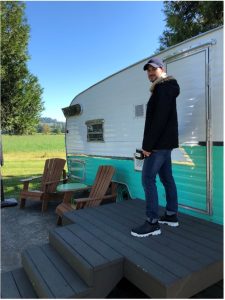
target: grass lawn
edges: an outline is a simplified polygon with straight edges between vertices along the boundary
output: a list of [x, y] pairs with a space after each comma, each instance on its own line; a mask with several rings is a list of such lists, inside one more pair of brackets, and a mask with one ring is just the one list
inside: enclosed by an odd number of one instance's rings
[[[62, 158], [66, 158], [65, 143], [65, 135], [42, 135], [20, 136], [14, 136], [2, 135], [3, 150], [4, 166], [2, 167], [3, 183], [4, 188], [5, 198], [13, 197], [17, 198], [21, 189], [22, 189], [22, 185], [19, 180], [27, 177], [41, 175], [43, 171], [44, 164], [46, 159], [56, 157]], [[37, 188], [38, 184], [31, 184], [31, 188]]]

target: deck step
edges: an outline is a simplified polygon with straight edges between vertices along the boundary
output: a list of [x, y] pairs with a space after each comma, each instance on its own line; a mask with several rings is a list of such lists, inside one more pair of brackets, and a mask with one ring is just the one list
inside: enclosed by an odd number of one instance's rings
[[31, 247], [22, 252], [22, 263], [25, 270], [32, 284], [35, 291], [40, 298], [80, 298], [87, 297], [92, 289], [87, 285], [70, 266], [54, 249], [51, 245], [47, 244], [41, 246], [37, 246]]
[[145, 202], [138, 200], [127, 200], [127, 201], [67, 213], [65, 216], [65, 223], [73, 223], [82, 227], [93, 235], [97, 235], [99, 239], [107, 243], [116, 251], [124, 255], [124, 277], [134, 284], [145, 293], [152, 298], [187, 298], [192, 296], [219, 281], [223, 275], [223, 250], [222, 246], [223, 234], [222, 226], [217, 225], [200, 219], [179, 213], [180, 225], [177, 229], [169, 226], [161, 226], [162, 235], [145, 239], [132, 237], [129, 231], [135, 226], [142, 224], [145, 213]]
[[38, 298], [32, 286], [32, 285], [23, 268], [19, 268], [12, 271], [4, 272], [1, 276], [1, 298], [4, 299], [14, 299], [29, 298], [31, 299]]
[[49, 239], [50, 243], [71, 266], [88, 285], [94, 287], [94, 293], [91, 293], [92, 297], [105, 297], [122, 278], [123, 276], [123, 266], [124, 256], [119, 253], [95, 235], [92, 234], [80, 225], [78, 224], [73, 224], [52, 230], [49, 234]]

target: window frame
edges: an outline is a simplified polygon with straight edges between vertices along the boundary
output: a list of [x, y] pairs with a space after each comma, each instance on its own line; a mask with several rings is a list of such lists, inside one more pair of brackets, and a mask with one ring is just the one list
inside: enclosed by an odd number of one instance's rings
[[[93, 120], [89, 120], [85, 122], [85, 123], [87, 127], [87, 142], [94, 142], [101, 143], [105, 142], [104, 135], [104, 119], [95, 119]], [[89, 131], [89, 126], [93, 126], [94, 125], [100, 125], [102, 126], [102, 130], [101, 131], [93, 132], [89, 132], [88, 129]], [[95, 140], [95, 139], [93, 140], [94, 135], [98, 135], [100, 134], [102, 135], [102, 139], [100, 140]], [[92, 135], [92, 138], [90, 138], [90, 135]]]

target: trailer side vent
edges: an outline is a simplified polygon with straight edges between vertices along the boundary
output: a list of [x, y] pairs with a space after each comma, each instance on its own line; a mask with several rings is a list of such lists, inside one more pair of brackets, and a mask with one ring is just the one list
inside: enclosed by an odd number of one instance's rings
[[87, 141], [90, 142], [104, 142], [104, 132], [103, 128], [104, 120], [102, 119], [95, 119], [97, 120], [92, 120], [86, 121], [87, 129]]
[[79, 115], [82, 113], [82, 108], [80, 104], [76, 104], [65, 108], [62, 108], [63, 113], [66, 118], [69, 117]]
[[144, 115], [144, 105], [143, 104], [141, 105], [136, 105], [135, 108], [135, 117], [143, 117]]

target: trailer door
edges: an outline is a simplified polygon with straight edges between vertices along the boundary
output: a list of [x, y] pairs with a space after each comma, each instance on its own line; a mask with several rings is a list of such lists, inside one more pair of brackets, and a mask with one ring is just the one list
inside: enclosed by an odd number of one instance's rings
[[180, 148], [178, 151], [182, 152], [187, 159], [182, 163], [173, 165], [174, 169], [174, 174], [177, 185], [180, 206], [196, 211], [207, 214], [211, 213], [210, 164], [210, 155], [211, 151], [210, 146], [210, 117], [208, 74], [208, 48], [186, 51], [176, 56], [168, 58], [166, 61], [167, 74], [175, 77], [180, 85], [180, 94], [177, 100], [177, 105], [179, 128], [179, 143]]

